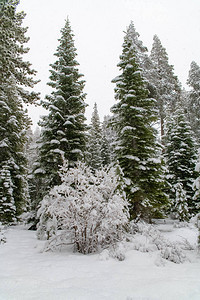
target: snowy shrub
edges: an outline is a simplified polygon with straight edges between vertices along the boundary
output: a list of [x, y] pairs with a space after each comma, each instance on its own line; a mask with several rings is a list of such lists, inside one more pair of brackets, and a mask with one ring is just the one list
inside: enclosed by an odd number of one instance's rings
[[103, 261], [107, 260], [111, 258], [113, 258], [119, 261], [121, 261], [125, 260], [125, 253], [127, 249], [124, 244], [120, 243], [116, 243], [112, 245], [106, 249], [103, 250], [99, 255], [99, 260]]
[[191, 221], [190, 223], [196, 227], [197, 227], [198, 231], [197, 244], [197, 248], [199, 253], [200, 251], [200, 213], [196, 214], [192, 219], [191, 217]]
[[110, 253], [108, 249], [104, 249], [99, 255], [99, 260], [104, 261], [108, 260], [110, 257]]
[[141, 222], [135, 224], [132, 221], [130, 227], [134, 229], [135, 235], [135, 241], [130, 239], [133, 245], [133, 249], [142, 252], [150, 252], [159, 251], [158, 258], [155, 263], [157, 265], [164, 265], [163, 259], [171, 261], [175, 263], [182, 263], [186, 260], [186, 256], [182, 250], [194, 250], [193, 246], [185, 239], [181, 242], [171, 242], [165, 238], [155, 226]]
[[186, 258], [185, 254], [183, 252], [177, 244], [178, 243], [171, 243], [171, 245], [166, 247], [165, 248], [161, 250], [161, 257], [172, 262], [179, 264], [184, 262]]
[[[131, 227], [131, 231], [133, 231], [136, 233], [138, 233], [146, 238], [146, 245], [145, 247], [144, 243], [139, 245], [141, 246], [137, 246], [135, 247], [140, 247], [136, 250], [142, 249], [142, 252], [147, 252], [155, 250], [155, 245], [158, 250], [161, 250], [168, 242], [162, 235], [159, 230], [156, 229], [153, 225], [142, 222], [134, 223], [132, 220], [130, 227]], [[148, 248], [147, 246], [148, 243]], [[146, 251], [145, 249], [146, 246]]]
[[121, 243], [117, 243], [119, 244], [115, 244], [111, 247], [110, 248], [110, 256], [120, 261], [126, 260], [125, 259], [125, 254], [126, 250], [125, 246]]
[[0, 244], [6, 243], [6, 239], [5, 234], [4, 227], [0, 221]]
[[62, 184], [53, 188], [48, 195], [44, 197], [38, 212], [39, 221], [37, 233], [39, 239], [44, 238], [49, 239], [47, 245], [47, 249], [53, 249], [60, 245], [70, 243], [70, 239], [74, 246], [75, 250], [84, 254], [93, 252], [101, 248], [121, 240], [123, 236], [124, 226], [128, 221], [128, 214], [127, 203], [124, 194], [118, 190], [119, 181], [114, 168], [98, 170], [94, 175], [86, 165], [80, 162], [73, 168], [69, 169], [65, 160], [60, 171], [60, 175]]
[[189, 223], [187, 222], [174, 222], [173, 227], [176, 228], [184, 228], [189, 227]]

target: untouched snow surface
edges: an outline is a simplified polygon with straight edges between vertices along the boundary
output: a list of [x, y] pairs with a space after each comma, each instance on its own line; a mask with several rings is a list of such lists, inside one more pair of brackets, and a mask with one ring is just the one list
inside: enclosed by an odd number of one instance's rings
[[[157, 251], [145, 253], [129, 249], [125, 254], [126, 257], [124, 261], [119, 261], [112, 258], [97, 254], [88, 255], [84, 255], [73, 253], [70, 249], [64, 252], [41, 252], [44, 243], [36, 239], [35, 232], [27, 230], [20, 226], [8, 228], [6, 233], [7, 243], [0, 245], [0, 300], [27, 300], [31, 299], [44, 300], [58, 300], [62, 299], [69, 300], [81, 299], [92, 300], [174, 300], [200, 300], [200, 258], [195, 250], [189, 251], [189, 262], [188, 260], [182, 264], [176, 264], [166, 260], [164, 265], [156, 266], [156, 262], [158, 255]], [[159, 225], [158, 227], [166, 238], [172, 241], [177, 240], [181, 240], [184, 236], [193, 245], [196, 243], [197, 231], [191, 228], [174, 228], [169, 225]]]

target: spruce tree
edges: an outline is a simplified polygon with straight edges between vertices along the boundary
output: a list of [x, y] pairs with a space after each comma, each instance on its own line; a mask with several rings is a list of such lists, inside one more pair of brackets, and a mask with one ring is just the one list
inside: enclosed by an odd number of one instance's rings
[[200, 69], [199, 65], [195, 62], [193, 61], [191, 64], [188, 78], [187, 83], [191, 88], [191, 89], [188, 93], [188, 111], [190, 123], [198, 143], [200, 146], [200, 108], [199, 110], [200, 104]]
[[94, 107], [94, 109], [92, 115], [90, 127], [88, 134], [88, 143], [87, 147], [88, 155], [87, 161], [88, 159], [88, 164], [92, 169], [93, 171], [101, 168], [102, 164], [101, 150], [102, 134], [99, 116], [97, 108], [97, 104], [95, 102]]
[[136, 30], [133, 22], [131, 20], [131, 22], [128, 28], [130, 39], [132, 39], [132, 43], [134, 44], [135, 50], [137, 54], [135, 58], [136, 59], [136, 63], [140, 66], [145, 87], [147, 88], [151, 97], [154, 97], [155, 91], [154, 82], [152, 81], [153, 71], [153, 64], [150, 57], [148, 55], [148, 51], [147, 47], [143, 45], [143, 42], [139, 39], [140, 35], [139, 34]]
[[188, 120], [185, 114], [184, 109], [181, 104], [177, 104], [175, 112], [172, 115], [171, 112], [166, 119], [165, 132], [165, 155], [166, 163], [169, 172], [168, 177], [168, 181], [171, 187], [169, 192], [171, 200], [172, 205], [171, 209], [174, 213], [175, 209], [176, 195], [176, 190], [175, 186], [179, 183], [182, 187], [186, 194], [187, 201], [185, 206], [188, 206], [189, 212], [190, 214], [195, 213], [196, 209], [194, 198], [193, 184], [198, 174], [195, 170], [195, 166], [197, 161], [197, 150], [195, 140]]
[[30, 50], [23, 45], [29, 40], [25, 35], [27, 28], [23, 28], [22, 24], [25, 14], [16, 12], [18, 1], [8, 0], [0, 3], [0, 15], [1, 19], [0, 26], [1, 37], [0, 42], [0, 128], [0, 167], [1, 171], [0, 190], [0, 220], [4, 223], [13, 223], [21, 214], [25, 210], [28, 197], [27, 172], [27, 163], [25, 155], [26, 132], [30, 122], [26, 112], [23, 108], [23, 103], [32, 103], [38, 100], [38, 94], [24, 89], [27, 87], [32, 88], [36, 82], [33, 78], [36, 72], [31, 69], [30, 63], [23, 60], [22, 55]]
[[29, 135], [29, 141], [28, 143], [26, 152], [28, 161], [28, 179], [29, 191], [30, 199], [29, 212], [27, 216], [27, 222], [32, 224], [31, 229], [36, 229], [37, 219], [37, 214], [38, 206], [44, 192], [44, 184], [43, 180], [44, 179], [39, 176], [35, 172], [39, 165], [38, 160], [39, 162], [39, 146], [40, 132], [41, 134], [39, 127], [37, 127], [33, 134], [31, 130], [31, 133]]
[[113, 120], [113, 124], [118, 136], [116, 152], [119, 163], [126, 179], [126, 193], [129, 201], [131, 218], [142, 218], [151, 219], [157, 212], [161, 210], [166, 201], [166, 197], [163, 192], [164, 182], [162, 178], [162, 171], [161, 162], [158, 157], [159, 147], [156, 138], [156, 132], [153, 125], [157, 118], [157, 112], [155, 109], [155, 100], [150, 98], [143, 79], [141, 69], [137, 55], [137, 48], [133, 42], [132, 35], [132, 27], [129, 26], [124, 39], [122, 54], [118, 66], [120, 68], [121, 74], [112, 81], [116, 84], [115, 93], [115, 97], [118, 103], [111, 108], [114, 115]]
[[160, 119], [161, 135], [162, 138], [164, 134], [164, 119], [166, 115], [166, 111], [167, 107], [172, 111], [174, 110], [176, 103], [180, 100], [181, 88], [180, 84], [176, 76], [174, 75], [173, 66], [169, 64], [168, 57], [166, 50], [162, 45], [160, 40], [156, 34], [153, 38], [153, 43], [151, 51], [150, 58], [153, 64], [151, 80], [155, 90], [154, 98], [157, 100], [157, 105], [159, 112]]
[[[117, 136], [117, 135], [113, 127], [112, 126], [112, 117], [108, 115], [103, 117], [105, 118], [104, 119], [102, 125], [102, 140], [103, 138], [102, 145], [102, 152], [105, 151], [102, 154], [103, 165], [108, 165], [109, 163], [116, 162], [115, 151]], [[104, 145], [105, 143], [105, 147]]]
[[186, 191], [184, 190], [183, 185], [183, 184], [179, 182], [174, 185], [175, 199], [175, 200], [172, 206], [172, 213], [174, 213], [174, 217], [178, 219], [180, 221], [188, 221], [189, 219], [189, 215], [187, 199]]
[[106, 134], [106, 132], [102, 127], [102, 131], [101, 148], [101, 153], [102, 165], [104, 166], [108, 166], [111, 162], [111, 152], [110, 154], [111, 148], [109, 144], [109, 141]]
[[51, 94], [46, 96], [46, 100], [42, 102], [43, 107], [49, 111], [48, 115], [44, 116], [40, 124], [42, 127], [40, 153], [40, 167], [36, 170], [37, 174], [40, 174], [45, 180], [46, 187], [49, 188], [60, 183], [60, 179], [58, 173], [59, 167], [62, 163], [61, 155], [63, 154], [68, 161], [70, 166], [73, 166], [74, 162], [83, 158], [85, 150], [85, 118], [84, 114], [86, 105], [84, 101], [85, 97], [83, 90], [85, 81], [81, 79], [83, 75], [78, 72], [78, 63], [76, 60], [76, 49], [74, 45], [73, 35], [68, 18], [67, 18], [65, 25], [61, 31], [61, 36], [59, 40], [59, 45], [55, 54], [57, 58], [56, 62], [51, 65], [51, 69], [50, 82], [47, 84], [53, 88]]

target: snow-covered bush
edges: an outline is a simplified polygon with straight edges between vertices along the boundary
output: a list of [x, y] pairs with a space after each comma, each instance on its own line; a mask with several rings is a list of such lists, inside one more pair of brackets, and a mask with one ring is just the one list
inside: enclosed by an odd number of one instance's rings
[[197, 226], [198, 231], [197, 244], [197, 248], [199, 253], [200, 251], [200, 213], [196, 214], [192, 219], [191, 217], [191, 224], [193, 224], [196, 228]]
[[6, 239], [5, 234], [4, 227], [0, 221], [0, 244], [6, 243]]
[[165, 259], [173, 262], [179, 264], [184, 262], [186, 258], [186, 256], [181, 249], [177, 244], [178, 243], [171, 243], [171, 245], [170, 246], [166, 246], [165, 248], [161, 250], [161, 257]]
[[182, 263], [186, 260], [186, 256], [183, 250], [193, 250], [192, 246], [186, 239], [182, 242], [171, 242], [163, 236], [159, 230], [153, 225], [142, 222], [135, 223], [131, 221], [130, 228], [134, 231], [135, 235], [135, 239], [132, 239], [133, 249], [142, 252], [150, 252], [159, 251], [158, 261], [156, 261], [156, 265], [164, 265], [163, 259], [171, 261], [175, 263]]
[[60, 175], [62, 184], [54, 187], [44, 199], [38, 212], [39, 221], [37, 233], [38, 238], [44, 238], [49, 239], [47, 245], [47, 249], [52, 249], [60, 245], [70, 243], [69, 237], [74, 245], [76, 251], [86, 254], [92, 252], [121, 240], [123, 235], [124, 226], [128, 221], [128, 212], [126, 199], [124, 194], [118, 190], [119, 181], [114, 168], [98, 170], [94, 175], [91, 170], [84, 163], [78, 162], [74, 168], [69, 168], [65, 160], [60, 170]]
[[155, 226], [148, 224], [144, 222], [141, 222], [135, 223], [133, 220], [130, 224], [131, 232], [134, 231], [134, 232], [139, 234], [144, 237], [145, 237], [145, 244], [140, 243], [136, 243], [136, 248], [134, 249], [144, 252], [149, 252], [154, 250], [155, 252], [155, 245], [157, 250], [161, 250], [164, 247], [170, 243], [162, 236], [162, 235], [159, 230], [155, 228]]

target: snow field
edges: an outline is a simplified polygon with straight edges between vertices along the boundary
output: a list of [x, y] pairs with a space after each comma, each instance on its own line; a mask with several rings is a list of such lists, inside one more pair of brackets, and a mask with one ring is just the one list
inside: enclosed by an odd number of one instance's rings
[[[195, 250], [186, 251], [188, 259], [182, 264], [178, 264], [165, 260], [159, 259], [159, 251], [141, 252], [130, 248], [134, 248], [134, 242], [129, 244], [128, 248], [124, 243], [125, 260], [121, 261], [113, 258], [108, 255], [108, 250], [104, 250], [101, 254], [95, 254], [85, 255], [74, 253], [70, 248], [61, 252], [42, 252], [44, 242], [36, 239], [35, 232], [26, 230], [22, 227], [19, 226], [8, 229], [6, 233], [7, 243], [0, 245], [0, 300], [27, 300], [31, 299], [46, 300], [60, 300], [64, 299], [75, 300], [136, 300], [200, 300], [200, 260]], [[190, 244], [196, 244], [197, 232], [194, 228], [187, 227], [185, 228], [175, 228], [171, 225], [162, 224], [157, 226], [162, 232], [165, 237], [171, 241], [180, 240], [187, 238]], [[143, 236], [136, 235], [133, 240], [137, 243], [149, 239]]]

